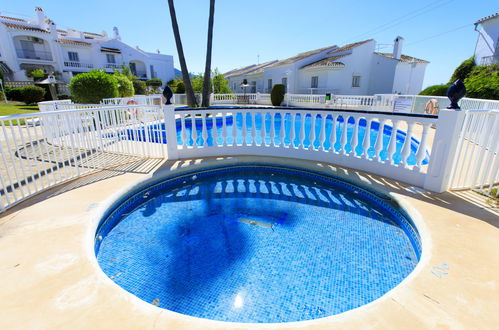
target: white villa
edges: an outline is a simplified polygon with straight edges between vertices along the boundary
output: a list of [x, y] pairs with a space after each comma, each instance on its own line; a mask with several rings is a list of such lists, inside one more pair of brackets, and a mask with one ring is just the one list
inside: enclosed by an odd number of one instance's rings
[[28, 69], [39, 68], [49, 72], [57, 72], [62, 73], [60, 79], [67, 82], [73, 75], [95, 69], [104, 69], [111, 74], [114, 68], [119, 68], [122, 63], [129, 66], [132, 72], [141, 79], [160, 78], [164, 83], [174, 78], [173, 56], [168, 55], [146, 52], [138, 47], [131, 47], [123, 42], [116, 27], [113, 32], [113, 37], [109, 37], [106, 32], [98, 33], [84, 32], [71, 29], [65, 30], [58, 29], [55, 23], [51, 19], [47, 18], [42, 8], [37, 7], [35, 11], [36, 15], [34, 19], [28, 20], [0, 15], [0, 69], [3, 73], [6, 80], [15, 81], [27, 80], [24, 71]]
[[341, 47], [333, 46], [323, 48], [302, 53], [284, 60], [268, 62], [261, 64], [248, 66], [224, 73], [229, 82], [229, 86], [236, 92], [243, 92], [242, 82], [246, 79], [248, 84], [246, 92], [253, 93], [269, 93], [274, 84], [282, 83], [291, 94], [321, 94], [328, 93], [346, 95], [363, 95], [386, 94], [418, 94], [421, 90], [426, 67], [429, 62], [424, 60], [402, 54], [403, 37], [397, 37], [394, 42], [393, 52], [389, 53], [376, 52], [376, 41], [371, 39], [345, 45]]
[[478, 33], [477, 43], [475, 49], [475, 61], [477, 65], [487, 65], [497, 63], [499, 62], [499, 12], [480, 19], [475, 24], [475, 29]]

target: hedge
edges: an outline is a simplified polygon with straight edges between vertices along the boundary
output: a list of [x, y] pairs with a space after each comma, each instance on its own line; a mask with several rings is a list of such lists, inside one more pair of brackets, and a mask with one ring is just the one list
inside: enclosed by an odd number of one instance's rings
[[45, 89], [37, 86], [26, 86], [22, 88], [21, 95], [22, 101], [27, 104], [27, 105], [36, 103], [42, 101], [44, 97], [46, 92]]

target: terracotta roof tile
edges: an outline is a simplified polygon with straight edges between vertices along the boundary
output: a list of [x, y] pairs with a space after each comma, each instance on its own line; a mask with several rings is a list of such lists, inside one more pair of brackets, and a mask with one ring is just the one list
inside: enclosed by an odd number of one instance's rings
[[70, 40], [66, 39], [57, 39], [57, 42], [65, 44], [69, 44], [85, 46], [90, 46], [91, 44], [91, 43], [79, 41]]
[[5, 19], [13, 20], [16, 21], [21, 22], [26, 22], [24, 23], [28, 22], [24, 19], [12, 17], [6, 16], [0, 16], [0, 18]]
[[224, 75], [226, 78], [229, 77], [239, 75], [241, 74], [256, 73], [263, 71], [263, 69], [277, 62], [277, 60], [273, 60], [275, 61], [271, 61], [260, 64], [254, 64], [237, 69], [232, 70], [225, 73]]
[[[401, 55], [400, 61], [407, 62], [427, 63], [429, 63], [429, 61], [424, 60], [409, 56], [405, 55]], [[383, 53], [375, 52], [375, 54], [389, 58], [393, 58], [393, 54], [391, 53]]]
[[489, 16], [484, 17], [480, 19], [476, 22], [473, 24], [479, 24], [483, 22], [494, 18], [499, 16], [499, 12], [497, 12], [497, 13], [489, 15]]
[[269, 67], [275, 67], [279, 66], [293, 63], [300, 60], [319, 53], [335, 47], [338, 47], [336, 46], [328, 46], [330, 47], [326, 47], [314, 50], [301, 53], [289, 58], [282, 60], [279, 61], [274, 64], [273, 64]]
[[337, 60], [346, 56], [348, 55], [340, 55], [338, 56], [334, 56], [322, 59], [318, 61], [309, 64], [302, 67], [301, 69], [307, 69], [315, 67], [344, 67], [344, 63], [340, 62], [337, 61]]
[[35, 27], [24, 25], [2, 22], [5, 25], [10, 28], [17, 29], [27, 30], [39, 32], [50, 33], [46, 30], [44, 30], [37, 27]]
[[368, 42], [373, 41], [373, 39], [370, 39], [366, 40], [353, 43], [348, 44], [341, 47], [333, 50], [328, 53], [329, 54], [335, 54], [350, 50], [364, 44]]

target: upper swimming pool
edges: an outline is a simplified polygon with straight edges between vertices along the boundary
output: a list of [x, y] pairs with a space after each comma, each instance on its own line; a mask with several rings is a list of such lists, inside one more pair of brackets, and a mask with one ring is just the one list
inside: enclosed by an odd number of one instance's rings
[[344, 312], [371, 302], [395, 287], [415, 268], [421, 253], [420, 236], [409, 218], [387, 197], [341, 180], [315, 172], [298, 169], [257, 164], [241, 165], [208, 169], [171, 177], [123, 197], [103, 218], [96, 233], [95, 248], [97, 259], [103, 271], [117, 284], [148, 303], [186, 315], [223, 321], [257, 323], [289, 322], [316, 319]]
[[[304, 134], [307, 138], [303, 142], [306, 149], [312, 143], [317, 148], [320, 143], [320, 134], [323, 118], [319, 117], [312, 129], [312, 119], [310, 115], [304, 117], [297, 115], [295, 119], [295, 128], [296, 134], [295, 138], [291, 140], [291, 131], [292, 119], [289, 114], [282, 116], [278, 112], [274, 117], [275, 144], [280, 145], [281, 126], [284, 128], [283, 137], [284, 145], [300, 146], [299, 132], [302, 120], [305, 121]], [[166, 143], [165, 124], [153, 124], [139, 129], [127, 130], [121, 137], [129, 140], [154, 142], [159, 143]], [[194, 125], [189, 117], [185, 122], [185, 142], [181, 134], [181, 122], [177, 119], [177, 142], [179, 146], [192, 146], [194, 142], [193, 131], [193, 125], [197, 133], [196, 141], [198, 145], [204, 145], [202, 134], [202, 118], [197, 118]], [[249, 114], [238, 113], [234, 116], [226, 116], [227, 131], [232, 132], [233, 127], [235, 128], [236, 144], [242, 144], [244, 139], [243, 134], [244, 125], [250, 133], [253, 127], [253, 122]], [[268, 146], [271, 142], [271, 135], [272, 119], [270, 115], [263, 115], [258, 112], [255, 116], [255, 139], [257, 144], [262, 143], [262, 129], [265, 128], [265, 142]], [[212, 120], [206, 120], [207, 137], [207, 145], [212, 147], [215, 143], [222, 144], [223, 124], [222, 118], [216, 118], [216, 128], [219, 139], [214, 141], [212, 132], [214, 124]], [[371, 159], [375, 154], [375, 144], [379, 133], [380, 125], [378, 121], [372, 121], [370, 128], [370, 146], [368, 150], [368, 155]], [[397, 130], [396, 139], [396, 150], [393, 156], [393, 163], [398, 164], [401, 160], [401, 151], [407, 134], [401, 130]], [[390, 125], [384, 125], [383, 132], [383, 143], [380, 155], [381, 160], [385, 161], [388, 156], [387, 150], [389, 145], [392, 129]], [[360, 119], [357, 136], [359, 142], [354, 153], [359, 157], [363, 152], [363, 142], [366, 131], [366, 119]], [[325, 138], [324, 149], [330, 149], [330, 137], [333, 132], [333, 119], [329, 116], [324, 118], [325, 122]], [[338, 151], [342, 148], [340, 143], [344, 125], [344, 118], [340, 116], [335, 121], [337, 142], [334, 146], [334, 151]], [[419, 145], [419, 141], [412, 137], [410, 154], [407, 161], [408, 165], [416, 165], [416, 155]], [[351, 116], [347, 124], [347, 141], [351, 141], [351, 137], [354, 133], [354, 120]], [[315, 133], [315, 140], [310, 142], [309, 133], [313, 128]], [[246, 137], [246, 143], [252, 144], [252, 136], [248, 133]], [[233, 136], [229, 134], [227, 144], [234, 144]], [[347, 153], [351, 153], [352, 147], [348, 143], [345, 148]], [[428, 153], [422, 163], [423, 165], [428, 163]], [[148, 130], [147, 139], [144, 131]], [[284, 126], [280, 122], [284, 120]]]

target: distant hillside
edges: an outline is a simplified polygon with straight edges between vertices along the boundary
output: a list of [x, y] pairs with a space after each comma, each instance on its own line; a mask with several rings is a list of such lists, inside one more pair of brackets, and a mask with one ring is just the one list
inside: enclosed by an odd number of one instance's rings
[[[175, 77], [177, 77], [182, 78], [182, 74], [181, 70], [179, 70], [175, 68], [174, 69]], [[196, 75], [192, 73], [191, 72], [189, 76], [192, 77], [196, 76]]]

